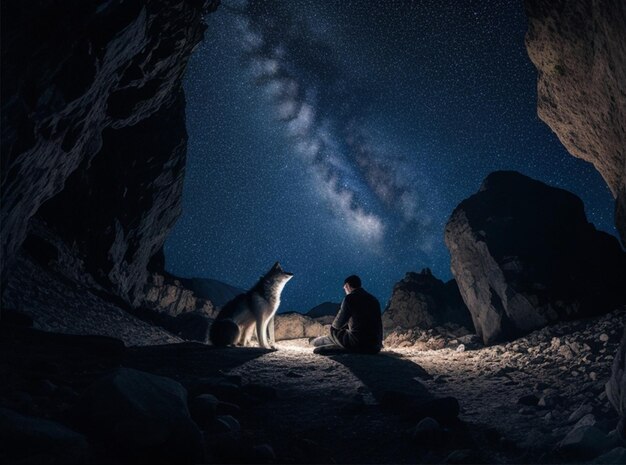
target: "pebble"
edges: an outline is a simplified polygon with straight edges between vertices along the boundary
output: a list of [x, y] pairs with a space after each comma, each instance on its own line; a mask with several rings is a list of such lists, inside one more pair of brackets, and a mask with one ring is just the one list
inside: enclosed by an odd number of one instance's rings
[[580, 406], [574, 411], [572, 413], [569, 417], [567, 421], [571, 423], [576, 422], [586, 415], [587, 414], [591, 413], [593, 407], [589, 404], [583, 404]]
[[261, 444], [253, 447], [252, 451], [253, 453], [253, 457], [256, 462], [264, 463], [273, 461], [276, 457], [275, 453], [271, 445], [267, 444]]
[[218, 433], [224, 433], [237, 432], [241, 430], [241, 427], [237, 419], [229, 415], [220, 415], [215, 418], [215, 421], [212, 426], [212, 431]]
[[599, 340], [602, 342], [607, 342], [609, 340], [609, 336], [605, 333], [603, 333], [599, 336]]
[[574, 429], [584, 426], [593, 426], [596, 424], [596, 420], [594, 415], [592, 413], [588, 413], [578, 420], [579, 421], [575, 424]]
[[464, 352], [466, 348], [464, 344], [460, 344], [456, 349], [457, 352]]

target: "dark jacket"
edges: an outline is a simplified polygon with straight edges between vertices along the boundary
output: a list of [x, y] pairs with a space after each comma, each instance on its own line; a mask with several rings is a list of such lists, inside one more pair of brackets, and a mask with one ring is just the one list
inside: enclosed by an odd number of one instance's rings
[[344, 298], [339, 311], [332, 324], [331, 333], [347, 349], [370, 351], [379, 351], [382, 346], [382, 327], [380, 303], [377, 299], [362, 288], [357, 288]]

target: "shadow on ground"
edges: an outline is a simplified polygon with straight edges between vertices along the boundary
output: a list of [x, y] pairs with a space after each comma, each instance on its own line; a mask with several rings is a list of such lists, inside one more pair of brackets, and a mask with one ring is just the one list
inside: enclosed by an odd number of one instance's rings
[[383, 406], [394, 409], [422, 404], [434, 398], [419, 380], [424, 379], [429, 379], [430, 375], [419, 365], [409, 360], [403, 359], [401, 355], [390, 351], [384, 351], [375, 355], [350, 353], [333, 355], [331, 359], [345, 366], [370, 390], [377, 402]]
[[184, 343], [128, 348], [123, 364], [126, 366], [177, 379], [186, 376], [211, 376], [220, 372], [224, 372], [271, 352], [271, 350], [251, 347], [216, 348], [199, 343]]

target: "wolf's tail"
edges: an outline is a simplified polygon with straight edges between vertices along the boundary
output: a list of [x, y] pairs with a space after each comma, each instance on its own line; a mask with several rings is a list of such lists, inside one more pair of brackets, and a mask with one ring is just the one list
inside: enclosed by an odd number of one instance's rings
[[234, 344], [238, 341], [240, 334], [239, 326], [231, 319], [218, 319], [213, 322], [210, 329], [210, 340], [213, 345], [219, 347], [224, 347], [228, 345]]

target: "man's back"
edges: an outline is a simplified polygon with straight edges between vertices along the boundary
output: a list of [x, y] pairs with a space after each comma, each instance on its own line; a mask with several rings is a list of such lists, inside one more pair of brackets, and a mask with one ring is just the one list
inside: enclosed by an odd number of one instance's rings
[[353, 335], [359, 346], [376, 347], [380, 347], [382, 340], [382, 325], [380, 308], [380, 304], [377, 299], [362, 288], [357, 288], [345, 297], [342, 307], [344, 307], [348, 317], [348, 329]]

